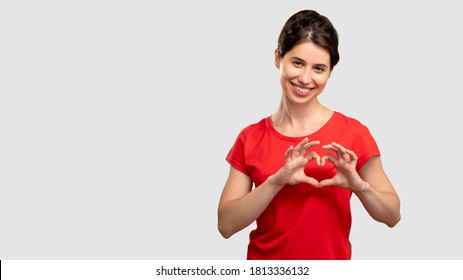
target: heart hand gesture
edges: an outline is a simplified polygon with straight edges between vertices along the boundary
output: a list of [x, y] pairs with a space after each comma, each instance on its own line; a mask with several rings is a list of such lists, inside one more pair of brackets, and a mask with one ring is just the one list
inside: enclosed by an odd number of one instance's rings
[[356, 170], [356, 167], [358, 159], [357, 155], [352, 151], [345, 148], [339, 144], [333, 142], [333, 143], [323, 146], [324, 149], [333, 151], [336, 153], [337, 157], [331, 154], [324, 155], [321, 159], [321, 165], [323, 166], [327, 160], [333, 163], [337, 170], [336, 175], [332, 178], [323, 180], [319, 183], [318, 187], [322, 187], [334, 185], [338, 186], [342, 188], [349, 189], [353, 191], [361, 191], [365, 187], [365, 183]]
[[304, 169], [310, 160], [316, 160], [317, 164], [320, 165], [321, 159], [319, 155], [315, 152], [306, 153], [308, 149], [319, 144], [319, 141], [315, 141], [309, 142], [308, 138], [304, 138], [295, 148], [291, 145], [285, 154], [285, 165], [273, 175], [273, 179], [276, 184], [282, 186], [287, 185], [293, 185], [301, 183], [306, 183], [317, 187], [319, 182], [315, 179], [306, 175]]

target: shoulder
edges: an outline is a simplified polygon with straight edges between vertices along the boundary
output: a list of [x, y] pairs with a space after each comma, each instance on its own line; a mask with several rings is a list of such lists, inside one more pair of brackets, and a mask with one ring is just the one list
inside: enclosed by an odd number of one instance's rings
[[336, 121], [337, 125], [346, 127], [347, 128], [353, 130], [368, 130], [367, 126], [355, 118], [351, 117], [339, 112], [335, 111], [336, 119]]
[[336, 111], [335, 112], [335, 113], [339, 122], [343, 122], [347, 124], [358, 125], [363, 125], [360, 121], [355, 118], [348, 116], [340, 112]]
[[229, 163], [234, 167], [240, 171], [245, 174], [249, 174], [246, 165], [246, 159], [249, 155], [249, 152], [253, 151], [255, 147], [258, 147], [264, 137], [267, 125], [266, 122], [267, 122], [266, 117], [258, 122], [250, 124], [241, 130], [228, 154], [226, 158]]
[[358, 155], [357, 171], [359, 171], [368, 160], [374, 156], [380, 155], [379, 148], [375, 140], [367, 126], [362, 123], [356, 119], [342, 114], [338, 112], [338, 126], [343, 127], [343, 129], [339, 129], [338, 131], [342, 130], [345, 135], [350, 138], [351, 144], [351, 149]]
[[357, 119], [343, 114], [338, 112], [335, 112], [336, 115], [334, 129], [339, 133], [347, 135], [356, 141], [362, 142], [361, 139], [369, 139], [373, 137], [369, 128]]
[[259, 121], [251, 124], [243, 128], [239, 133], [240, 137], [247, 137], [252, 136], [250, 137], [255, 137], [264, 133], [266, 130], [268, 126], [268, 122], [270, 117], [265, 117]]

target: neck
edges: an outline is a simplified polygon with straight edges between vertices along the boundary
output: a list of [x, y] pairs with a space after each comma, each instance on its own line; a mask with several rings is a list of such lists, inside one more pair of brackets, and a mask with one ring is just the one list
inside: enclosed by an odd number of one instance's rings
[[274, 121], [281, 122], [287, 122], [296, 124], [301, 123], [310, 122], [319, 118], [319, 116], [328, 110], [328, 109], [321, 104], [317, 99], [313, 99], [310, 103], [302, 104], [295, 104], [289, 101], [283, 96], [282, 96], [279, 107], [277, 111], [274, 115]]
[[317, 130], [322, 124], [324, 124], [332, 113], [332, 111], [322, 105], [317, 99], [313, 99], [311, 102], [303, 104], [295, 104], [289, 101], [284, 96], [283, 95], [278, 109], [276, 113], [272, 115], [272, 122], [274, 127], [283, 134], [290, 136], [295, 136], [304, 135]]

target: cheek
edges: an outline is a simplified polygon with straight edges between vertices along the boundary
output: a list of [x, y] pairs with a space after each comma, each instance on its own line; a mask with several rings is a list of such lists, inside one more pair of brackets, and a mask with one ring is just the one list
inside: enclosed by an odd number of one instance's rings
[[280, 72], [281, 78], [287, 79], [291, 79], [298, 76], [299, 74], [299, 70], [293, 67], [282, 67]]
[[328, 81], [329, 75], [322, 75], [314, 77], [314, 81], [318, 86], [322, 86], [326, 85], [327, 81]]

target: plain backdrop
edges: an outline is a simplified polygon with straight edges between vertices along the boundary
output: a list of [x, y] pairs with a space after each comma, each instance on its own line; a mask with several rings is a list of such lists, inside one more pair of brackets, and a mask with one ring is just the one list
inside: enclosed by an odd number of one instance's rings
[[461, 32], [463, 24], [458, 1], [359, 1], [215, 1], [211, 0], [131, 1], [88, 0], [72, 1], [0, 1], [0, 259], [244, 259], [252, 225], [225, 241], [217, 230], [217, 204], [230, 167], [224, 159], [241, 129], [275, 112], [281, 96], [278, 73], [273, 64], [273, 54], [281, 27], [289, 16], [302, 9], [314, 9], [329, 18], [339, 32], [341, 57], [320, 100], [327, 106], [359, 120], [369, 127], [380, 148], [384, 167], [401, 198], [402, 221], [392, 229], [371, 219], [356, 197], [352, 197], [353, 223], [351, 238], [354, 259], [463, 259], [461, 214], [463, 210], [461, 173], [463, 155], [461, 125], [461, 66], [463, 62]]

